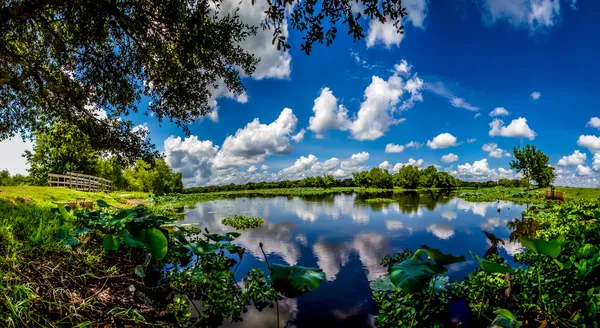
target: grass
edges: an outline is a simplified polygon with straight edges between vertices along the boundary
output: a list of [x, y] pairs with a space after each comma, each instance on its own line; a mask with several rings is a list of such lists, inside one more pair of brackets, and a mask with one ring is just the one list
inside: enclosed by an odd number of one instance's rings
[[396, 201], [396, 200], [389, 198], [372, 198], [364, 200], [366, 201], [364, 202], [368, 203], [391, 203]]
[[113, 192], [109, 193], [101, 192], [86, 192], [74, 190], [66, 188], [52, 187], [24, 186], [0, 186], [0, 201], [5, 201], [13, 203], [31, 203], [37, 205], [45, 206], [50, 205], [54, 202], [61, 202], [74, 201], [78, 198], [84, 198], [88, 201], [95, 201], [100, 199], [105, 201], [112, 206], [121, 206], [126, 203], [127, 199], [147, 199], [150, 194], [141, 192]]
[[[501, 200], [511, 201], [517, 203], [536, 203], [545, 201], [545, 194], [548, 189], [547, 188], [537, 189], [532, 189], [528, 192], [526, 188], [510, 188], [496, 187], [494, 188], [487, 188], [464, 190], [460, 195], [460, 197], [468, 201], [481, 202], [487, 202]], [[583, 188], [557, 187], [555, 191], [565, 192], [567, 199], [595, 200], [600, 199], [600, 188]]]

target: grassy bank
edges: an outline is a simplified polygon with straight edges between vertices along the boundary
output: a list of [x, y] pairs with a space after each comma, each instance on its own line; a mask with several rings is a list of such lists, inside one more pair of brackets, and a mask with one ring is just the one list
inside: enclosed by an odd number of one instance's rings
[[[545, 194], [548, 189], [532, 189], [528, 192], [526, 188], [507, 188], [497, 187], [495, 188], [486, 188], [467, 190], [461, 190], [460, 197], [468, 201], [481, 202], [487, 202], [500, 200], [504, 200], [519, 203], [536, 203], [545, 201]], [[566, 199], [596, 200], [600, 199], [600, 188], [581, 188], [557, 187], [556, 191], [562, 192], [566, 193]]]
[[34, 186], [0, 186], [0, 201], [9, 202], [14, 204], [19, 203], [29, 203], [44, 206], [50, 205], [54, 202], [65, 202], [74, 201], [79, 198], [85, 198], [86, 201], [93, 201], [102, 200], [113, 206], [118, 206], [126, 204], [127, 199], [147, 199], [150, 194], [141, 192], [113, 192], [109, 193], [101, 192], [86, 192], [63, 188], [42, 187]]

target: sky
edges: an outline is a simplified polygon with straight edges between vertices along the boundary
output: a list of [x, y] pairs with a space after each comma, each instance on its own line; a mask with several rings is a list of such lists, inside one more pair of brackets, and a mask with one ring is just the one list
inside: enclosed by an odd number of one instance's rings
[[[271, 32], [260, 29], [257, 35], [245, 40], [241, 46], [262, 58], [253, 76], [244, 78], [245, 94], [235, 95], [221, 85], [213, 93], [213, 113], [190, 125], [191, 135], [186, 137], [180, 128], [143, 114], [149, 99], [139, 102], [140, 113], [128, 116], [134, 123], [149, 130], [149, 136], [174, 170], [182, 172], [185, 186], [195, 186], [302, 178], [307, 176], [331, 174], [338, 178], [351, 177], [353, 172], [378, 167], [396, 171], [405, 164], [423, 168], [432, 165], [463, 180], [480, 181], [519, 177], [509, 167], [513, 147], [532, 143], [547, 154], [558, 175], [555, 185], [597, 186], [600, 169], [600, 60], [600, 44], [596, 41], [600, 30], [600, 0], [459, 0], [447, 1], [403, 0], [409, 16], [403, 19], [405, 34], [397, 34], [392, 24], [362, 19], [366, 38], [353, 43], [344, 26], [331, 46], [315, 45], [310, 57], [300, 51], [301, 34], [284, 26], [284, 31], [293, 48], [287, 52], [281, 52], [271, 45]], [[6, 168], [12, 173], [26, 173], [27, 166], [20, 154], [33, 145], [16, 139], [0, 142], [0, 170]], [[266, 3], [244, 1], [239, 13], [246, 23], [259, 25]], [[224, 0], [223, 10], [230, 10], [240, 1]]]

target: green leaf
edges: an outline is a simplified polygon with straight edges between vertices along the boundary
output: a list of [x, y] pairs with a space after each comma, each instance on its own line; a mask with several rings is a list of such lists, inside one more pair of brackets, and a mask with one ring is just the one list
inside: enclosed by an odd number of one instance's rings
[[299, 296], [315, 289], [325, 280], [326, 274], [321, 269], [298, 266], [291, 266], [275, 264], [271, 264], [269, 268], [271, 276], [271, 280], [273, 288], [284, 295], [291, 298]]
[[229, 239], [227, 236], [223, 235], [215, 234], [211, 234], [205, 233], [204, 236], [205, 236], [210, 240], [215, 241], [213, 242], [228, 241]]
[[142, 241], [135, 238], [130, 234], [126, 231], [122, 231], [120, 235], [122, 238], [124, 243], [130, 247], [135, 248], [145, 248], [146, 244]]
[[389, 275], [388, 275], [380, 277], [376, 280], [371, 282], [370, 285], [373, 290], [378, 291], [384, 291], [395, 290], [396, 286], [392, 283]]
[[112, 218], [110, 221], [110, 225], [117, 225], [129, 222], [135, 218], [136, 214], [136, 212], [132, 209], [126, 209], [128, 210], [123, 210], [118, 213], [114, 216]]
[[397, 287], [401, 288], [408, 293], [415, 293], [421, 291], [428, 286], [435, 273], [430, 263], [425, 262], [419, 258], [412, 257], [392, 266], [389, 270], [391, 282]]
[[70, 235], [66, 230], [61, 228], [58, 233], [58, 239], [66, 245], [73, 246], [79, 244], [79, 240], [76, 238]]
[[58, 210], [63, 220], [68, 221], [71, 217], [71, 216], [68, 212], [66, 208], [61, 204], [57, 204], [58, 208]]
[[535, 239], [523, 237], [520, 237], [519, 241], [525, 248], [537, 254], [542, 254], [547, 255], [553, 258], [557, 258], [561, 251], [561, 242], [557, 240], [549, 241], [544, 240], [540, 239]]
[[439, 266], [443, 266], [447, 265], [466, 261], [465, 257], [461, 255], [457, 257], [450, 254], [446, 254], [442, 253], [439, 249], [432, 249], [425, 245], [420, 246], [427, 252], [428, 258], [432, 260]]
[[160, 260], [164, 258], [167, 253], [168, 249], [168, 242], [165, 236], [159, 229], [155, 228], [149, 229], [143, 229], [136, 235], [137, 239], [143, 241], [153, 258]]
[[86, 233], [90, 232], [88, 231], [90, 230], [84, 227], [79, 227], [75, 229], [74, 228], [74, 233], [77, 234], [81, 234]]
[[240, 235], [241, 237], [241, 233], [237, 232], [227, 232], [225, 235], [229, 238], [228, 240], [230, 241], [235, 239], [239, 237]]
[[512, 321], [516, 320], [516, 318], [509, 310], [503, 309], [500, 308], [493, 312], [496, 313], [498, 315], [502, 316], [502, 317]]
[[521, 322], [516, 320], [515, 316], [509, 311], [504, 309], [499, 309], [494, 312], [497, 316], [488, 328], [517, 328], [522, 326]]
[[111, 206], [105, 201], [101, 199], [100, 199], [98, 200], [97, 201], [97, 205], [101, 208], [107, 208]]
[[478, 256], [470, 251], [469, 252], [480, 264], [483, 270], [488, 273], [504, 273], [508, 272], [509, 273], [514, 274], [515, 270], [513, 268], [484, 259], [479, 258]]
[[195, 243], [189, 243], [182, 246], [189, 250], [193, 253], [197, 255], [202, 255], [212, 253], [218, 250], [218, 248], [215, 244], [211, 244], [205, 241], [199, 241]]
[[108, 235], [104, 238], [103, 242], [103, 245], [104, 249], [109, 250], [116, 251], [119, 247], [121, 242], [117, 236], [109, 235]]

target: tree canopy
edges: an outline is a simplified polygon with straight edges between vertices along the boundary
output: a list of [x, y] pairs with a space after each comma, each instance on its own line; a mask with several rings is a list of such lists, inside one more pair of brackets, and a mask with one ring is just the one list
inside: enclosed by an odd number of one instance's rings
[[[242, 77], [253, 73], [260, 59], [240, 46], [242, 41], [256, 33], [258, 27], [249, 25], [242, 21], [237, 11], [226, 12], [220, 9], [224, 0], [133, 0], [3, 0], [0, 9], [0, 140], [18, 135], [27, 136], [51, 123], [62, 122], [76, 124], [95, 150], [111, 152], [121, 160], [133, 161], [158, 155], [140, 128], [132, 132], [133, 124], [121, 118], [139, 110], [138, 105], [143, 96], [151, 101], [145, 113], [153, 115], [160, 121], [169, 120], [189, 134], [188, 124], [210, 112], [214, 90], [221, 84], [235, 94], [244, 93]], [[359, 1], [343, 0], [305, 1], [269, 0], [262, 27], [273, 30], [273, 44], [284, 52], [291, 47], [283, 32], [283, 26], [288, 19], [292, 28], [302, 33], [301, 49], [309, 55], [315, 42], [330, 45], [336, 37], [338, 25], [347, 25], [349, 34], [357, 41], [365, 36], [359, 19], [363, 16], [393, 24], [402, 33], [401, 19], [406, 13], [401, 0]]]
[[528, 144], [524, 147], [515, 147], [513, 152], [514, 158], [510, 163], [510, 168], [522, 173], [525, 180], [527, 180], [527, 186], [529, 190], [530, 181], [534, 180], [539, 187], [546, 187], [553, 183], [556, 176], [553, 167], [549, 166], [549, 157], [540, 150], [534, 146]]

